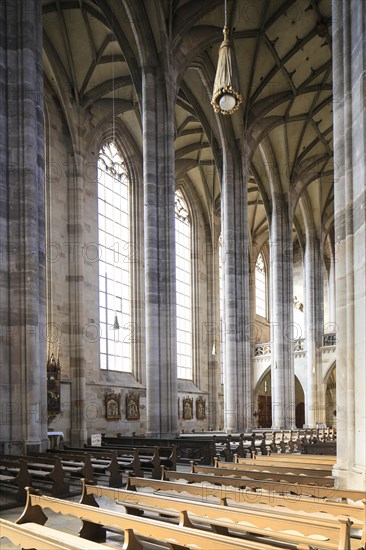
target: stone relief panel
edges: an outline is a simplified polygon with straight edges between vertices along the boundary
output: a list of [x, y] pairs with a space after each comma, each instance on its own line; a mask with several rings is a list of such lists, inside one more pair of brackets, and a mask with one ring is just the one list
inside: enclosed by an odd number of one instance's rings
[[205, 420], [206, 418], [206, 400], [201, 397], [200, 397], [196, 399], [196, 416], [197, 420]]
[[183, 419], [186, 420], [192, 420], [193, 418], [193, 399], [188, 397], [183, 399]]
[[121, 419], [120, 402], [120, 395], [113, 393], [107, 393], [105, 397], [105, 417], [107, 421], [115, 421]]
[[129, 420], [139, 420], [140, 418], [140, 410], [139, 397], [136, 393], [131, 393], [126, 396], [126, 419]]

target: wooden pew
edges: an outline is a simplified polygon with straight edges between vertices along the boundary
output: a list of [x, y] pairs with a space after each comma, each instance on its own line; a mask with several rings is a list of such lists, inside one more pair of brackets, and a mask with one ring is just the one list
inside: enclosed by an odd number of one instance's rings
[[96, 476], [104, 474], [109, 476], [109, 486], [114, 487], [120, 487], [122, 484], [122, 478], [115, 453], [106, 451], [100, 453], [96, 453], [81, 451], [72, 453], [57, 449], [56, 452], [48, 453], [32, 453], [32, 456], [45, 456], [52, 457], [56, 456], [60, 459], [64, 469], [70, 475], [88, 479], [91, 482], [96, 482]]
[[25, 462], [31, 478], [30, 486], [35, 481], [46, 483], [51, 485], [51, 494], [54, 496], [61, 496], [69, 494], [69, 486], [65, 481], [65, 473], [60, 460], [58, 457], [51, 458], [47, 456], [33, 457], [35, 456], [11, 455], [2, 455], [6, 459], [11, 459]]
[[77, 536], [65, 533], [36, 523], [30, 522], [24, 525], [17, 524], [4, 519], [0, 519], [0, 538], [6, 538], [15, 545], [25, 548], [31, 548], [39, 550], [99, 550], [111, 548], [108, 546], [85, 540]]
[[1, 485], [16, 489], [15, 498], [18, 503], [24, 504], [26, 497], [26, 493], [25, 488], [31, 485], [31, 476], [28, 470], [26, 461], [19, 459], [19, 460], [3, 458], [0, 457], [0, 485]]
[[211, 475], [195, 473], [168, 471], [162, 466], [162, 480], [184, 480], [188, 483], [203, 483], [226, 486], [231, 486], [240, 489], [262, 490], [282, 494], [290, 494], [308, 496], [316, 498], [329, 499], [348, 499], [354, 502], [363, 501], [365, 497], [364, 491], [360, 491], [344, 489], [338, 489], [334, 487], [327, 487], [320, 485], [312, 485], [292, 483], [286, 482], [280, 483], [272, 481], [249, 479]]
[[285, 482], [293, 484], [300, 483], [313, 484], [328, 487], [334, 486], [334, 478], [327, 478], [316, 476], [299, 475], [286, 473], [272, 472], [261, 472], [253, 470], [248, 470], [244, 471], [239, 469], [240, 465], [235, 465], [235, 463], [229, 463], [234, 465], [234, 467], [228, 468], [219, 468], [206, 466], [202, 466], [192, 463], [192, 473], [211, 474], [218, 476], [223, 476], [227, 477], [230, 476], [260, 480], [269, 480], [277, 482]]
[[317, 455], [295, 454], [286, 453], [284, 454], [272, 454], [268, 457], [269, 456], [264, 456], [256, 455], [255, 458], [257, 460], [265, 460], [270, 458], [279, 462], [282, 461], [288, 462], [287, 461], [303, 463], [317, 465], [315, 464], [328, 465], [334, 465], [336, 461], [336, 457], [332, 456], [321, 455]]
[[273, 455], [269, 456], [259, 456], [251, 458], [242, 458], [235, 454], [234, 457], [234, 462], [241, 464], [251, 464], [256, 466], [258, 465], [279, 466], [281, 467], [286, 466], [291, 466], [295, 468], [299, 468], [307, 470], [312, 470], [316, 471], [318, 470], [332, 472], [333, 464], [327, 463], [313, 462], [309, 462], [294, 460], [291, 459], [291, 455], [287, 455], [289, 458], [282, 460], [278, 460], [277, 458], [273, 458]]
[[94, 475], [94, 471], [91, 462], [90, 456], [86, 454], [76, 456], [72, 454], [66, 453], [61, 453], [58, 448], [58, 454], [54, 453], [32, 452], [31, 456], [36, 458], [41, 457], [46, 457], [51, 458], [56, 457], [60, 460], [63, 467], [65, 473], [69, 476], [75, 476], [81, 478], [86, 478], [91, 482], [95, 482]]
[[[123, 550], [142, 550], [142, 546], [136, 537], [140, 537], [151, 542], [157, 541], [166, 544], [174, 550], [181, 550], [188, 548], [207, 550], [270, 550], [268, 544], [250, 540], [241, 540], [237, 538], [196, 529], [192, 528], [187, 513], [181, 512], [179, 525], [175, 525], [165, 522], [148, 518], [137, 517], [130, 514], [119, 513], [87, 505], [40, 495], [28, 488], [26, 507], [21, 517], [17, 520], [17, 524], [38, 524], [42, 527], [48, 519], [43, 510], [47, 508], [54, 512], [82, 519], [83, 525], [80, 534], [83, 538], [88, 538], [88, 543], [98, 537], [100, 542], [105, 541], [105, 531], [109, 530], [123, 532], [125, 541], [123, 546]], [[351, 522], [347, 518], [341, 520], [339, 530], [342, 540], [348, 540]], [[328, 545], [324, 548], [334, 548]], [[301, 548], [308, 548], [302, 544]], [[342, 546], [342, 550], [347, 548]]]
[[176, 470], [177, 456], [177, 450], [175, 446], [171, 447], [146, 446], [142, 447], [123, 446], [108, 444], [101, 447], [85, 446], [81, 449], [75, 448], [76, 452], [85, 451], [99, 453], [108, 451], [116, 453], [117, 459], [123, 469], [133, 469], [136, 476], [142, 476], [142, 470], [151, 470], [153, 479], [159, 479], [162, 464], [172, 470]]
[[295, 475], [302, 475], [306, 477], [312, 476], [313, 477], [325, 477], [329, 478], [332, 477], [332, 473], [331, 469], [324, 469], [302, 468], [300, 464], [296, 466], [282, 462], [278, 464], [271, 462], [268, 463], [263, 461], [249, 461], [245, 459], [239, 459], [233, 462], [222, 462], [215, 458], [215, 468], [230, 469], [241, 471], [255, 471], [262, 472], [283, 473], [287, 473]]
[[144, 446], [134, 447], [105, 444], [103, 448], [116, 451], [118, 456], [119, 451], [129, 451], [137, 449], [142, 469], [153, 470], [156, 479], [158, 479], [160, 475], [160, 467], [163, 465], [167, 467], [171, 470], [176, 470], [177, 456], [177, 447], [175, 446], [168, 447], [164, 446]]
[[57, 452], [58, 455], [63, 459], [68, 456], [73, 456], [77, 459], [84, 456], [89, 456], [91, 461], [90, 464], [93, 471], [93, 477], [95, 472], [103, 470], [103, 466], [106, 462], [106, 458], [109, 458], [111, 462], [110, 467], [110, 473], [111, 477], [109, 482], [110, 486], [121, 486], [122, 482], [119, 478], [121, 472], [127, 470], [133, 471], [134, 475], [142, 477], [143, 473], [137, 448], [126, 451], [109, 451], [99, 447], [92, 451], [88, 449], [79, 448], [63, 450], [51, 451], [53, 453]]
[[[270, 518], [268, 510], [231, 507], [226, 502], [224, 507], [217, 504], [200, 502], [178, 498], [119, 489], [112, 489], [100, 486], [90, 486], [84, 483], [81, 503], [98, 506], [94, 496], [108, 498], [124, 506], [126, 512], [132, 514], [150, 512], [179, 517], [183, 513], [187, 514], [190, 521], [205, 525], [209, 525], [214, 532], [229, 535], [230, 528], [244, 536], [249, 532], [253, 536], [267, 537], [288, 543], [309, 545], [313, 543], [315, 536], [326, 538], [326, 548], [360, 548], [360, 543], [349, 539], [349, 529], [340, 526], [338, 520], [322, 520], [314, 516], [306, 517], [302, 515], [285, 512], [271, 512]], [[341, 525], [350, 523], [346, 517], [340, 521]], [[289, 530], [295, 530], [301, 535], [289, 534]]]
[[[149, 448], [142, 454], [140, 448], [124, 448], [126, 449], [118, 448], [114, 449], [113, 451], [116, 455], [120, 469], [125, 470], [130, 470], [132, 469], [135, 475], [143, 476], [143, 469], [152, 471], [152, 477], [159, 478], [160, 474], [160, 461], [158, 447]], [[111, 448], [109, 448], [110, 452]]]
[[[332, 501], [320, 498], [314, 498], [298, 495], [281, 495], [273, 492], [261, 491], [236, 490], [220, 486], [216, 487], [205, 483], [201, 485], [193, 485], [189, 483], [178, 483], [170, 481], [148, 479], [128, 476], [127, 490], [134, 490], [150, 488], [156, 493], [188, 493], [206, 504], [209, 497], [214, 497], [221, 503], [230, 502], [236, 505], [242, 505], [246, 507], [264, 507], [270, 510], [277, 507], [284, 508], [297, 512], [304, 512], [310, 514], [328, 514], [335, 517], [342, 515], [348, 516], [354, 523], [353, 527], [361, 531], [361, 542], [366, 547], [366, 498], [361, 505]], [[359, 499], [360, 493], [355, 497]]]

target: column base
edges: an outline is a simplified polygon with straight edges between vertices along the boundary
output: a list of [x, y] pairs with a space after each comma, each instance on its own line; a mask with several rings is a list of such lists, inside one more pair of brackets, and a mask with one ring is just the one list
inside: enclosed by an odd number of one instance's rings
[[85, 429], [76, 429], [70, 431], [71, 446], [82, 446], [87, 443], [87, 430]]
[[146, 438], [157, 439], [176, 439], [181, 434], [178, 432], [155, 432], [152, 431], [144, 433]]
[[332, 474], [335, 479], [335, 486], [336, 488], [353, 490], [364, 491], [366, 492], [366, 472], [361, 470], [360, 468], [350, 468], [342, 469], [342, 464], [337, 463], [333, 469]]

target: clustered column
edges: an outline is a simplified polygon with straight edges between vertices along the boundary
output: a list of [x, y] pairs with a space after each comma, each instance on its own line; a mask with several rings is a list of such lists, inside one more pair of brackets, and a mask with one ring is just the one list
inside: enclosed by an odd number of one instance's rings
[[0, 216], [2, 247], [1, 252], [1, 279], [0, 288], [2, 333], [1, 338], [1, 403], [2, 407], [1, 430], [1, 441], [4, 452], [18, 453], [45, 448], [47, 444], [45, 305], [45, 232], [43, 92], [41, 3], [36, 0], [9, 0], [0, 4], [0, 40], [1, 128], [1, 171]]
[[247, 190], [248, 172], [246, 167], [242, 170], [239, 153], [233, 148], [225, 144], [223, 154], [222, 211], [223, 258], [225, 298], [224, 298], [224, 418], [226, 432], [244, 431], [252, 428], [251, 376], [250, 363], [250, 321], [249, 276], [248, 228], [247, 207]]
[[170, 84], [165, 81], [157, 67], [143, 68], [143, 134], [144, 208], [145, 281], [146, 363], [147, 403], [147, 433], [153, 437], [174, 437], [178, 432], [177, 402], [178, 398], [177, 384], [176, 305], [175, 236], [175, 193], [174, 150], [174, 94], [169, 94], [167, 88]]
[[82, 171], [83, 159], [81, 153], [75, 153], [70, 159], [68, 170], [68, 186], [69, 208], [68, 230], [69, 244], [69, 261], [70, 309], [72, 321], [70, 325], [69, 343], [70, 347], [71, 395], [71, 444], [77, 446], [87, 443], [86, 410], [86, 365], [84, 335], [85, 314], [84, 285], [84, 260], [81, 246], [84, 241], [84, 232], [83, 228], [84, 218], [83, 212], [84, 194], [84, 180]]
[[319, 359], [321, 341], [323, 330], [323, 279], [321, 245], [319, 239], [314, 235], [308, 234], [306, 238], [305, 257], [305, 275], [304, 279], [305, 285], [306, 353], [306, 381], [305, 404], [305, 423], [310, 428], [314, 428], [316, 424], [325, 422], [325, 412], [323, 399], [321, 363]]
[[271, 321], [272, 363], [271, 367], [272, 387], [272, 428], [277, 429], [295, 427], [294, 359], [293, 303], [293, 252], [292, 235], [287, 203], [282, 195], [274, 196], [270, 232], [271, 298]]
[[332, 29], [333, 33], [334, 148], [335, 253], [336, 285], [336, 310], [337, 338], [336, 355], [337, 375], [336, 382], [337, 418], [337, 462], [334, 473], [340, 486], [366, 490], [366, 417], [365, 413], [366, 393], [366, 334], [365, 330], [366, 316], [366, 171], [366, 88], [365, 84], [366, 66], [366, 2], [357, 0], [333, 0]]

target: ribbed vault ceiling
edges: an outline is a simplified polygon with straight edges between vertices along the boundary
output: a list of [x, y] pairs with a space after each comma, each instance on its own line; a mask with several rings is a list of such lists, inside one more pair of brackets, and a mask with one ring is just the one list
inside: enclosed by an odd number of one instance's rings
[[[268, 239], [268, 225], [266, 213], [270, 212], [273, 193], [291, 193], [296, 209], [294, 228], [301, 243], [307, 225], [322, 237], [332, 227], [333, 219], [331, 6], [331, 0], [228, 0], [228, 16], [238, 64], [243, 106], [229, 120], [233, 137], [241, 144], [246, 143], [251, 163], [251, 176], [248, 185], [249, 230], [253, 240], [261, 243]], [[140, 41], [146, 39], [160, 56], [169, 39], [179, 78], [179, 88], [175, 112], [176, 134], [176, 167], [177, 179], [185, 178], [193, 185], [207, 212], [219, 203], [220, 190], [219, 171], [215, 166], [220, 157], [219, 128], [210, 101], [224, 19], [224, 0], [134, 0], [139, 9], [140, 27], [147, 30], [143, 39], [135, 35], [129, 22], [128, 7], [132, 0], [43, 0], [44, 35], [44, 68], [47, 79], [60, 98], [65, 97], [76, 107], [89, 113], [96, 123], [111, 118], [113, 103], [115, 115], [121, 118], [141, 149], [142, 141], [139, 101], [141, 96]]]

